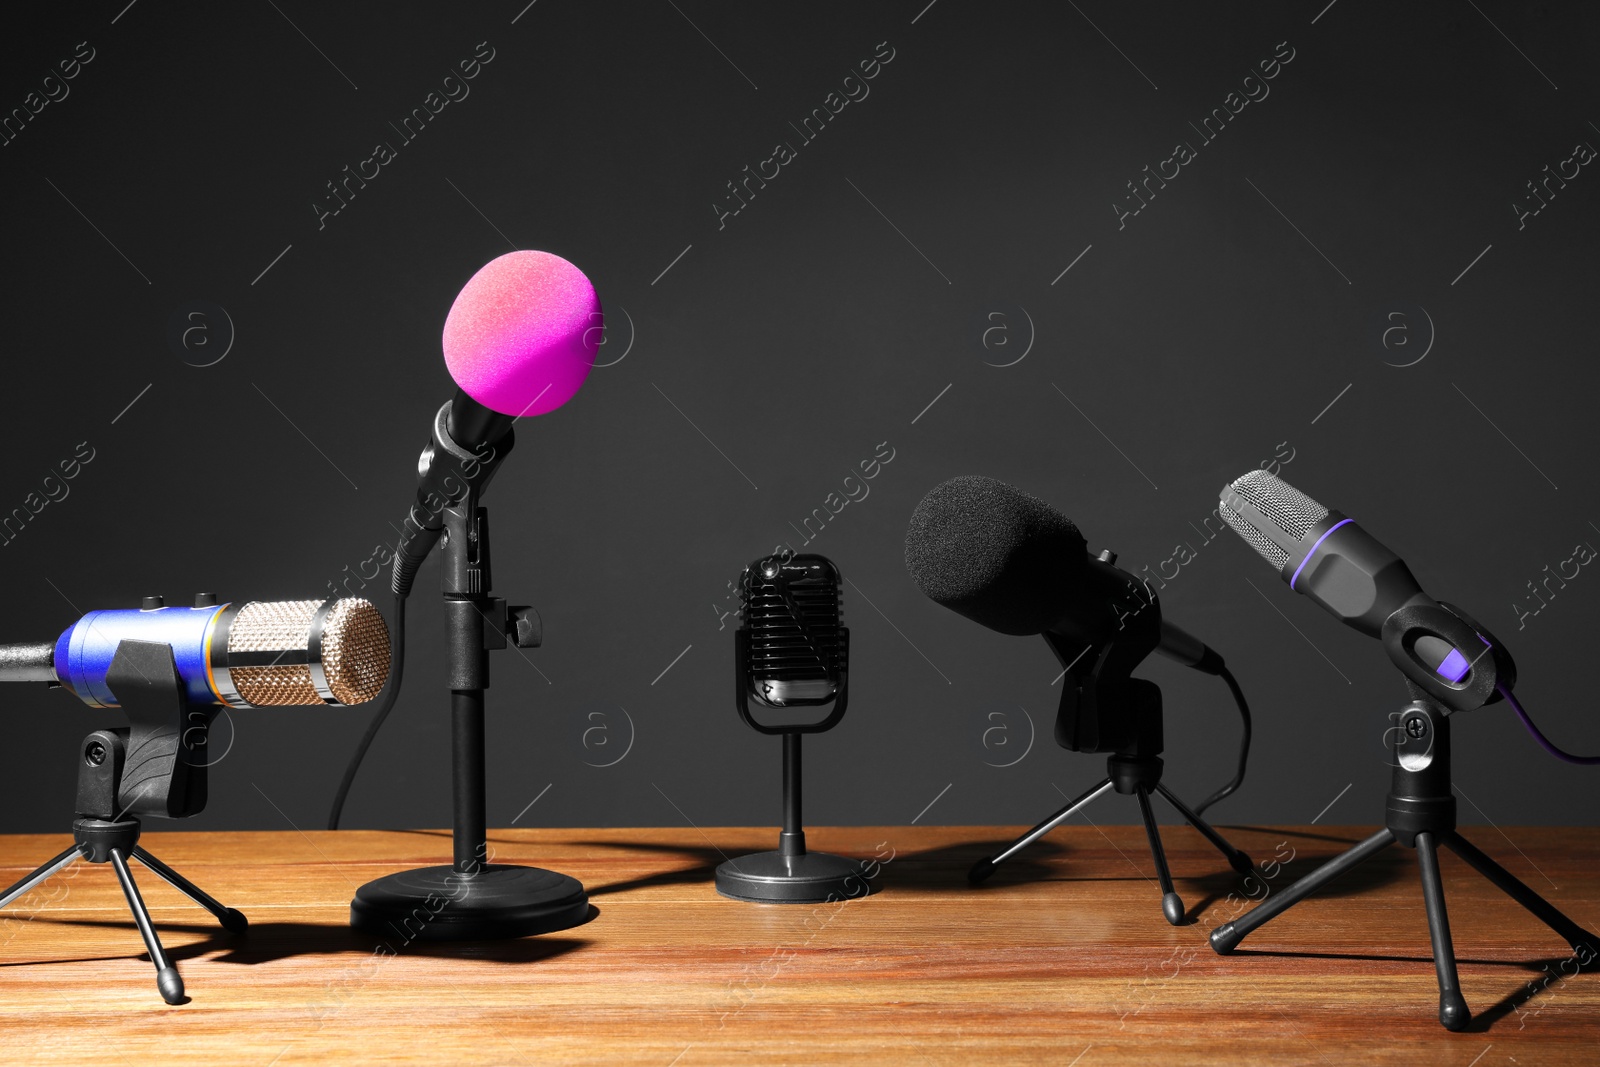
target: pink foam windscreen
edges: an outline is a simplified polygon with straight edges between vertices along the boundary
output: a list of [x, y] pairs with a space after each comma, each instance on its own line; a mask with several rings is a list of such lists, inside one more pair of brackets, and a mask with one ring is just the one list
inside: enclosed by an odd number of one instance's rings
[[495, 411], [512, 416], [539, 415], [560, 407], [575, 395], [589, 374], [602, 336], [602, 309], [593, 285], [578, 268], [558, 255], [530, 250], [507, 253], [486, 264], [468, 281], [451, 306], [443, 331], [443, 352], [450, 375], [471, 398]]

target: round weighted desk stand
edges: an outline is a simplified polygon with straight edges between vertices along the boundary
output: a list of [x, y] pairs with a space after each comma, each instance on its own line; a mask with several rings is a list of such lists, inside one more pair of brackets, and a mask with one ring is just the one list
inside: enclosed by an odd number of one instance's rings
[[207, 795], [206, 739], [216, 708], [193, 706], [186, 700], [171, 648], [164, 643], [126, 640], [119, 643], [105, 678], [129, 719], [130, 727], [97, 730], [87, 735], [80, 747], [73, 845], [0, 894], [0, 909], [19, 899], [39, 884], [79, 860], [111, 864], [157, 973], [157, 988], [168, 1005], [185, 1001], [184, 984], [175, 965], [167, 958], [129, 866], [130, 856], [208, 911], [231, 933], [242, 934], [249, 926], [245, 915], [218, 902], [140, 846], [141, 815], [170, 818], [189, 817], [203, 809]]
[[507, 608], [505, 600], [488, 596], [491, 584], [488, 517], [474, 490], [458, 505], [444, 510], [443, 579], [448, 638], [447, 658], [452, 711], [453, 796], [453, 865], [414, 869], [379, 878], [358, 888], [351, 905], [351, 925], [367, 933], [409, 941], [449, 941], [515, 938], [569, 928], [587, 921], [591, 907], [582, 884], [570, 876], [539, 868], [489, 863], [486, 834], [484, 691], [489, 687], [488, 651], [506, 648], [508, 631], [517, 647], [537, 647], [542, 637], [537, 616], [530, 608]]
[[1066, 670], [1065, 686], [1055, 728], [1057, 742], [1063, 747], [1077, 752], [1108, 752], [1106, 778], [993, 856], [979, 860], [969, 872], [969, 881], [977, 885], [993, 874], [997, 866], [1035, 842], [1109, 790], [1137, 797], [1161, 892], [1163, 915], [1171, 925], [1181, 924], [1186, 909], [1173, 884], [1160, 833], [1150, 803], [1151, 793], [1159, 793], [1227, 859], [1233, 870], [1246, 875], [1254, 869], [1250, 857], [1230, 843], [1161, 782], [1164, 761], [1159, 757], [1164, 744], [1161, 690], [1154, 683], [1128, 675], [1155, 646], [1155, 636], [1142, 632], [1137, 623], [1096, 650], [1075, 650], [1051, 633], [1043, 635]]
[[812, 724], [769, 726], [754, 719], [749, 706], [750, 685], [747, 631], [742, 628], [735, 631], [736, 683], [736, 706], [745, 723], [758, 732], [783, 737], [783, 825], [777, 850], [747, 855], [725, 861], [715, 871], [715, 887], [720, 894], [741, 901], [763, 903], [822, 903], [863, 897], [871, 891], [870, 874], [864, 862], [833, 854], [807, 851], [803, 827], [801, 739], [804, 734], [825, 732], [841, 720], [847, 707], [849, 630], [842, 631], [838, 690], [829, 715]]
[[1394, 735], [1392, 783], [1387, 802], [1385, 827], [1238, 918], [1211, 931], [1210, 942], [1218, 954], [1230, 954], [1246, 936], [1344, 873], [1397, 842], [1416, 851], [1439, 990], [1439, 1020], [1445, 1028], [1456, 1032], [1467, 1027], [1472, 1017], [1461, 991], [1438, 862], [1439, 846], [1449, 849], [1570, 944], [1581, 967], [1586, 968], [1594, 961], [1600, 941], [1464, 838], [1456, 829], [1456, 802], [1452, 791], [1449, 712], [1416, 686], [1407, 684], [1416, 699], [1402, 710]]

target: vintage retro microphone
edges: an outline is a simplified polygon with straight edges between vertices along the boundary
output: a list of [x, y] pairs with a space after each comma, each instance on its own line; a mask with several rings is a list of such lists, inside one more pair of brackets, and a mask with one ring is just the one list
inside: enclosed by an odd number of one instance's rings
[[218, 902], [140, 846], [141, 817], [184, 818], [200, 813], [207, 799], [210, 724], [219, 710], [299, 705], [346, 705], [367, 702], [381, 691], [389, 674], [389, 636], [381, 614], [366, 600], [354, 599], [218, 604], [216, 596], [202, 592], [191, 607], [167, 607], [160, 597], [145, 597], [141, 608], [90, 611], [50, 643], [0, 645], [0, 681], [41, 683], [68, 691], [90, 707], [122, 709], [129, 725], [93, 731], [80, 743], [72, 845], [0, 894], [1, 909], [78, 860], [112, 865], [157, 973], [158, 992], [170, 1004], [184, 1001], [183, 979], [164, 951], [128, 864], [134, 859], [210, 912], [232, 934], [246, 931], [246, 916]]
[[[826, 731], [841, 721], [847, 706], [849, 632], [842, 624], [839, 571], [830, 560], [815, 554], [768, 556], [749, 564], [740, 581], [741, 626], [735, 631], [735, 705], [742, 719], [758, 732], [783, 736], [784, 821], [777, 850], [733, 858], [718, 866], [714, 882], [719, 893], [737, 900], [770, 903], [810, 903], [852, 899], [869, 893], [871, 876], [862, 862], [831, 854], [807, 851], [802, 816], [801, 735]], [[761, 721], [752, 709], [769, 716], [773, 711], [831, 705], [831, 711], [819, 721], [779, 724]]]
[[1396, 843], [1416, 850], [1439, 990], [1439, 1020], [1448, 1030], [1463, 1030], [1472, 1018], [1461, 991], [1438, 861], [1439, 846], [1445, 846], [1569, 942], [1581, 967], [1593, 965], [1600, 942], [1457, 832], [1450, 754], [1451, 716], [1505, 699], [1540, 743], [1565, 759], [1593, 762], [1553, 749], [1511, 695], [1517, 674], [1511, 656], [1501, 641], [1462, 610], [1428, 596], [1401, 559], [1348, 517], [1328, 508], [1268, 472], [1258, 469], [1241, 476], [1222, 490], [1219, 514], [1288, 584], [1355, 629], [1380, 640], [1389, 658], [1405, 677], [1411, 698], [1392, 729], [1394, 760], [1384, 828], [1210, 934], [1211, 945], [1220, 954], [1230, 953], [1253, 931], [1368, 858]]
[[[547, 252], [517, 251], [490, 261], [467, 282], [449, 310], [441, 337], [446, 364], [459, 390], [434, 416], [430, 438], [418, 460], [418, 491], [402, 525], [390, 580], [396, 603], [397, 676], [403, 652], [404, 604], [422, 562], [436, 545], [441, 546], [447, 638], [447, 679], [451, 690], [454, 864], [401, 872], [362, 885], [351, 903], [351, 925], [377, 934], [403, 930], [408, 939], [453, 940], [517, 937], [570, 927], [587, 920], [590, 910], [582, 884], [569, 876], [536, 868], [490, 863], [486, 838], [484, 693], [490, 682], [488, 652], [507, 646], [537, 647], [543, 639], [538, 613], [491, 596], [489, 519], [480, 497], [514, 442], [512, 424], [518, 417], [552, 412], [574, 396], [591, 370], [604, 323], [593, 285], [574, 264]], [[336, 828], [344, 801], [362, 759], [393, 704], [397, 683], [373, 718], [343, 777], [330, 814], [330, 828]]]
[[[928, 598], [983, 626], [1010, 635], [1041, 634], [1063, 667], [1064, 687], [1055, 730], [1057, 742], [1071, 751], [1108, 753], [1106, 779], [995, 855], [979, 861], [968, 875], [975, 884], [988, 878], [999, 865], [1109, 790], [1137, 797], [1163, 896], [1163, 915], [1175, 926], [1183, 920], [1184, 906], [1174, 888], [1149, 796], [1158, 792], [1242, 874], [1253, 869], [1249, 857], [1226, 841], [1199, 813], [1235, 790], [1243, 780], [1250, 738], [1249, 712], [1241, 690], [1219, 655], [1164, 618], [1154, 590], [1117, 566], [1110, 549], [1090, 557], [1084, 539], [1072, 522], [1041, 500], [991, 478], [964, 475], [932, 488], [916, 508], [907, 527], [905, 557], [911, 577]], [[1193, 810], [1161, 782], [1163, 738], [1162, 695], [1155, 683], [1129, 675], [1153, 651], [1198, 670], [1224, 679], [1246, 724], [1235, 779]]]

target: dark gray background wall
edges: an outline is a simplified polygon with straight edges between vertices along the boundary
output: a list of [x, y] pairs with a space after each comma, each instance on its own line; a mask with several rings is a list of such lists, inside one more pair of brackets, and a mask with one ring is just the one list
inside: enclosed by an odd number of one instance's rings
[[[854, 639], [851, 712], [808, 750], [812, 823], [1024, 823], [1099, 775], [1100, 758], [1062, 752], [1050, 740], [1058, 668], [1041, 642], [988, 633], [923, 599], [902, 568], [903, 526], [924, 491], [955, 473], [988, 473], [1049, 499], [1131, 569], [1166, 571], [1166, 611], [1226, 654], [1250, 693], [1259, 726], [1250, 782], [1216, 813], [1221, 821], [1375, 823], [1387, 782], [1384, 732], [1405, 691], [1376, 646], [1294, 595], [1232, 534], [1208, 541], [1203, 524], [1224, 481], [1275, 457], [1290, 482], [1359, 520], [1408, 559], [1428, 589], [1483, 618], [1517, 653], [1524, 701], [1560, 743], [1600, 751], [1590, 685], [1600, 578], [1583, 569], [1534, 615], [1528, 585], [1599, 538], [1593, 322], [1600, 177], [1574, 159], [1574, 145], [1600, 146], [1593, 58], [1600, 18], [1588, 5], [1507, 3], [983, 4], [954, 0], [764, 6], [712, 3], [210, 4], [113, 0], [6, 20], [0, 111], [64, 89], [0, 149], [8, 399], [0, 510], [10, 512], [85, 441], [94, 459], [0, 550], [7, 602], [0, 641], [52, 638], [85, 610], [210, 589], [231, 600], [315, 597], [369, 557], [404, 511], [431, 413], [450, 393], [437, 338], [454, 293], [481, 264], [513, 247], [550, 249], [580, 264], [599, 288], [611, 325], [598, 367], [573, 403], [524, 426], [492, 493], [499, 593], [544, 612], [547, 647], [499, 654], [491, 705], [490, 822], [502, 825], [750, 824], [777, 820], [779, 745], [739, 725], [730, 704], [731, 578], [795, 529], [879, 449], [894, 458], [807, 546], [839, 562]], [[338, 775], [369, 714], [356, 710], [240, 713], [199, 828], [320, 827]], [[350, 799], [347, 826], [448, 824], [447, 714], [435, 561], [418, 582], [406, 690]], [[1455, 734], [1464, 819], [1500, 823], [1591, 822], [1597, 774], [1544, 757], [1507, 711], [1465, 715]], [[70, 817], [76, 739], [115, 718], [55, 692], [7, 688], [0, 830], [61, 831]], [[1169, 781], [1196, 798], [1228, 776], [1238, 724], [1220, 684], [1153, 661], [1167, 698]], [[411, 144], [392, 129], [482, 43], [494, 58]], [[863, 59], [893, 56], [809, 144], [794, 129]], [[1274, 54], [1292, 57], [1210, 144], [1197, 125]], [[313, 207], [382, 140], [397, 154], [336, 216]], [[736, 216], [726, 186], [781, 142], [797, 154]], [[1135, 216], [1127, 185], [1181, 143], [1196, 154]], [[215, 310], [187, 349], [169, 340], [169, 322], [196, 300]], [[1528, 185], [1548, 168], [1576, 172], [1536, 216]], [[69, 83], [43, 81], [84, 40], [94, 54]], [[1131, 822], [1133, 809], [1107, 803], [1094, 819]]]

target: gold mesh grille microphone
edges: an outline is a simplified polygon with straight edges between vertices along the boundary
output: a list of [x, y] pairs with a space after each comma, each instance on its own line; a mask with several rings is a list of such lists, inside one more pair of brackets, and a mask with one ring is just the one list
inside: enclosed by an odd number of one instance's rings
[[257, 707], [360, 704], [376, 697], [386, 682], [390, 666], [390, 637], [382, 614], [366, 599], [251, 602], [220, 612], [210, 642], [209, 660], [215, 694], [232, 707]]

